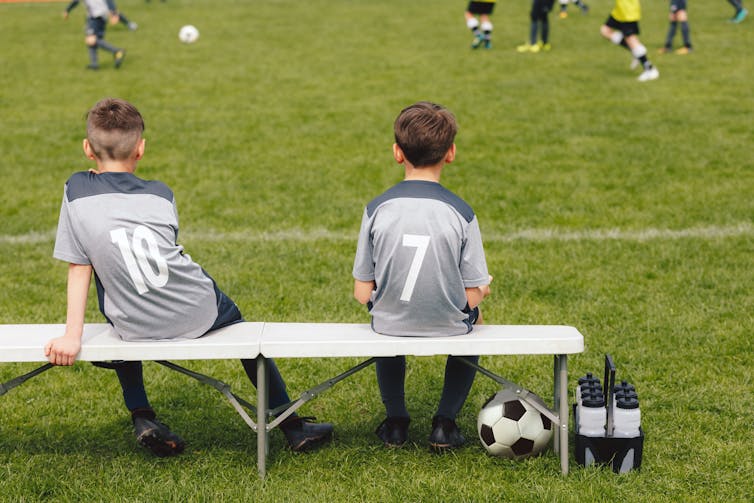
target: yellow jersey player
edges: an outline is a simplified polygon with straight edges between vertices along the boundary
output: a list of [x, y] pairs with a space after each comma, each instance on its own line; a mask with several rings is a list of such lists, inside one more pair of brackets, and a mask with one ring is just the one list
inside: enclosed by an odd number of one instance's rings
[[601, 35], [615, 44], [620, 45], [630, 51], [633, 57], [631, 68], [635, 68], [641, 63], [643, 70], [638, 79], [641, 83], [659, 78], [659, 70], [648, 60], [646, 47], [639, 41], [639, 22], [641, 15], [641, 9], [639, 0], [616, 0], [614, 7], [605, 23], [600, 28]]

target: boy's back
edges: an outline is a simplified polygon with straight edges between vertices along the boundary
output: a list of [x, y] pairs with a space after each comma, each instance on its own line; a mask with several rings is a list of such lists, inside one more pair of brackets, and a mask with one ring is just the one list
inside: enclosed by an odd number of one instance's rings
[[[470, 332], [474, 324], [483, 322], [477, 305], [490, 293], [489, 284], [493, 278], [488, 275], [478, 222], [470, 206], [439, 183], [443, 167], [455, 159], [457, 123], [452, 113], [439, 104], [421, 101], [403, 109], [394, 122], [393, 158], [404, 168], [404, 180], [371, 201], [364, 211], [353, 270], [355, 300], [369, 307], [373, 329], [378, 333], [401, 336], [453, 336]], [[429, 443], [433, 449], [442, 450], [461, 446], [466, 441], [454, 420], [469, 394], [476, 370], [467, 363], [477, 364], [478, 356], [455, 357], [450, 354], [446, 362], [443, 390], [433, 420]], [[410, 418], [405, 398], [406, 360], [404, 355], [376, 358], [376, 375], [387, 418], [374, 431], [386, 447], [401, 447], [407, 443]]]
[[126, 172], [108, 172], [102, 173], [80, 172], [71, 176], [66, 185], [53, 257], [75, 264], [91, 264], [95, 272], [100, 308], [124, 340], [150, 340], [200, 337], [211, 327], [217, 315], [216, 297], [212, 279], [177, 245], [178, 219], [172, 191], [161, 182], [146, 181]]
[[488, 284], [489, 280], [478, 223], [472, 208], [460, 198], [436, 182], [417, 180], [406, 180], [393, 187], [370, 202], [365, 209], [354, 268], [354, 279], [376, 282], [376, 289], [371, 302], [372, 325], [375, 331], [391, 335], [421, 336], [438, 335], [458, 335], [468, 332], [472, 329], [468, 313], [464, 312], [467, 302], [465, 289]]

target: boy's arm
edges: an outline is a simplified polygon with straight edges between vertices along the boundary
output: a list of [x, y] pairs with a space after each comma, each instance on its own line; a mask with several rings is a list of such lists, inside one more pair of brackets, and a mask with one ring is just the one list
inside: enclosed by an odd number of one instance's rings
[[367, 281], [355, 280], [354, 285], [354, 296], [360, 304], [366, 304], [371, 298], [372, 293], [376, 286], [375, 281]]
[[68, 270], [67, 295], [67, 314], [65, 334], [48, 342], [45, 347], [45, 354], [51, 363], [58, 365], [72, 365], [80, 350], [88, 292], [91, 279], [92, 265], [70, 264]]
[[[477, 287], [466, 288], [466, 295], [469, 306], [472, 309], [478, 306], [484, 298], [490, 294], [490, 288], [489, 284]], [[489, 282], [491, 283], [493, 278], [492, 276], [489, 276]]]
[[69, 14], [71, 10], [72, 10], [79, 4], [79, 0], [72, 0], [66, 8], [63, 14], [64, 19], [68, 19]]

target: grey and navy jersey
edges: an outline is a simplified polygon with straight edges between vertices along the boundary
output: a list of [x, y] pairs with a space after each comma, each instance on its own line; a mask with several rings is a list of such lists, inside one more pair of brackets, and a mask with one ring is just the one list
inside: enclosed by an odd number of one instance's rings
[[101, 310], [124, 340], [155, 340], [200, 337], [212, 326], [217, 316], [217, 302], [213, 280], [177, 244], [178, 216], [172, 191], [162, 182], [143, 180], [130, 173], [100, 173], [80, 172], [71, 176], [65, 186], [53, 256], [68, 263], [93, 265]]
[[490, 283], [478, 222], [472, 208], [460, 198], [438, 183], [412, 180], [401, 182], [373, 200], [366, 207], [363, 215], [353, 271], [354, 278], [361, 281], [375, 281], [376, 287], [371, 300], [372, 327], [377, 333], [408, 336], [454, 335], [468, 333], [472, 328], [469, 316], [464, 310], [467, 305], [465, 288], [479, 287]]
[[[92, 18], [107, 17], [111, 11], [115, 13], [116, 9], [113, 0], [83, 0], [86, 7], [88, 17]], [[69, 12], [79, 4], [79, 0], [72, 0], [66, 10]]]

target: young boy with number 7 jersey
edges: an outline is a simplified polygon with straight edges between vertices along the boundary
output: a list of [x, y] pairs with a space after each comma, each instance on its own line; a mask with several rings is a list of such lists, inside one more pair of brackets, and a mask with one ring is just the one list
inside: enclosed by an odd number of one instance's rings
[[[54, 251], [55, 258], [68, 262], [67, 311], [65, 334], [48, 342], [44, 350], [50, 362], [57, 365], [72, 365], [80, 350], [87, 299], [92, 272], [95, 280], [100, 310], [122, 339], [128, 341], [157, 341], [198, 338], [212, 330], [244, 320], [235, 303], [219, 289], [214, 280], [178, 244], [178, 216], [173, 192], [162, 182], [143, 180], [133, 174], [145, 151], [144, 122], [138, 110], [125, 100], [106, 98], [97, 103], [87, 114], [87, 135], [82, 145], [86, 157], [96, 163], [96, 170], [74, 173], [66, 182], [60, 214]], [[126, 407], [130, 410], [138, 442], [160, 457], [178, 454], [185, 448], [183, 440], [157, 419], [145, 393], [141, 361], [107, 363], [115, 369], [121, 385]], [[313, 423], [293, 414], [280, 425], [292, 450], [304, 450], [330, 438], [333, 425]], [[277, 368], [270, 365], [270, 407], [274, 409], [289, 402], [285, 384]], [[256, 360], [240, 360], [249, 378], [256, 386]]]
[[[467, 203], [439, 183], [443, 167], [455, 159], [456, 149], [454, 141], [458, 126], [452, 113], [440, 105], [428, 102], [419, 102], [404, 109], [395, 121], [393, 153], [395, 160], [404, 167], [405, 179], [368, 203], [363, 215], [353, 270], [355, 299], [368, 306], [372, 319], [372, 328], [378, 333], [396, 336], [452, 336], [471, 332], [474, 323], [481, 322], [478, 305], [490, 292], [490, 283], [479, 226], [473, 210]], [[458, 447], [466, 441], [454, 421], [469, 393], [476, 371], [456, 357], [449, 356], [446, 363], [444, 385], [429, 437], [430, 447], [439, 450]], [[376, 365], [377, 379], [387, 416], [375, 431], [386, 447], [400, 447], [408, 441], [409, 414], [406, 407], [404, 389], [406, 370], [406, 356], [378, 358]], [[465, 357], [476, 363], [479, 357]]]

